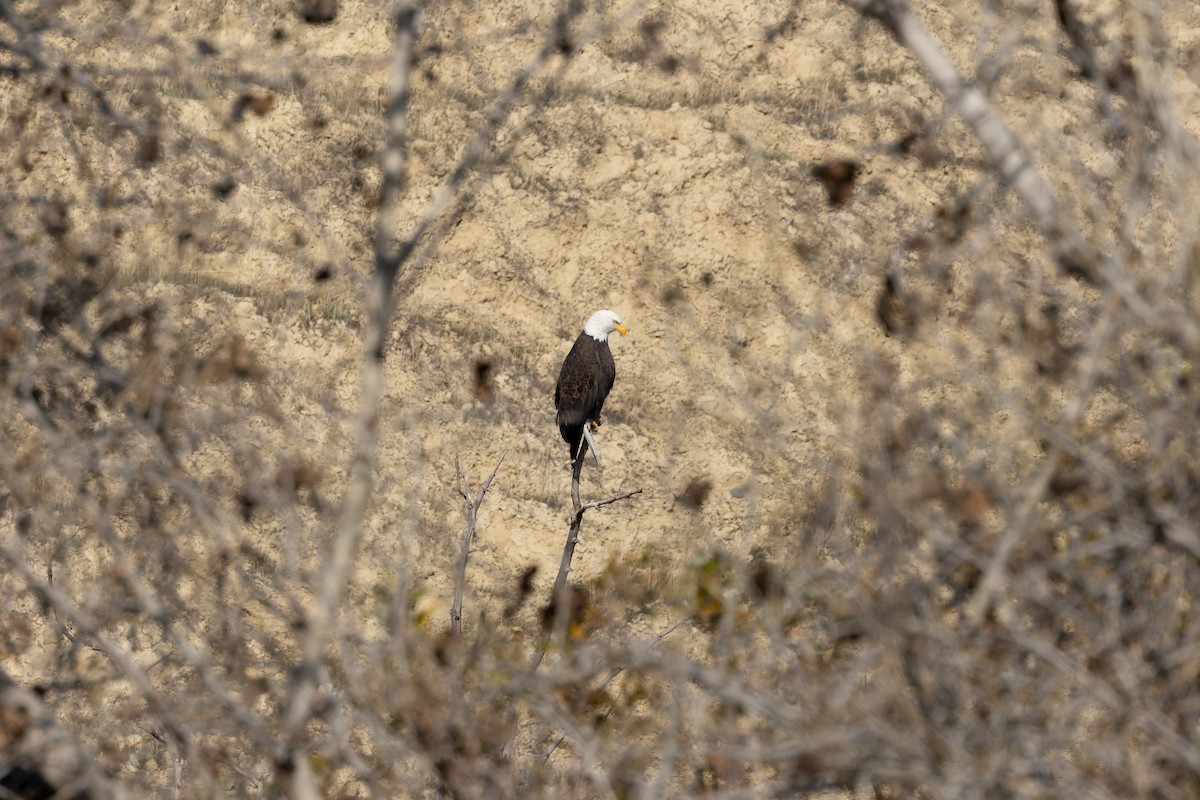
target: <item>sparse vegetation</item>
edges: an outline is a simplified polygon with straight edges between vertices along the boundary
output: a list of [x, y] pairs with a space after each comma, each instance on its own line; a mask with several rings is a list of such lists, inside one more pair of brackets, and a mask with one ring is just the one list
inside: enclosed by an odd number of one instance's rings
[[[88, 1], [63, 8], [0, 1], [0, 741], [0, 796], [349, 797], [1193, 797], [1200, 791], [1200, 717], [1195, 704], [1200, 497], [1197, 182], [1195, 30], [1200, 14], [1191, 4], [908, 5], [892, 0], [717, 7], [681, 0], [652, 8], [567, 2], [377, 6], [359, 2], [107, 8]], [[629, 323], [601, 438], [606, 470], [583, 471], [583, 503], [569, 520], [570, 473], [553, 422], [553, 380], [579, 318], [608, 305]], [[556, 591], [563, 537], [572, 521], [583, 537]]]

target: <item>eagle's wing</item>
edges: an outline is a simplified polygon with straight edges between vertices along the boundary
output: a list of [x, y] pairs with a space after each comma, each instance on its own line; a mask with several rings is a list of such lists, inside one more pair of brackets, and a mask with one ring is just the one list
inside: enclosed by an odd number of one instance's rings
[[594, 406], [599, 394], [598, 382], [594, 380], [593, 371], [584, 358], [573, 358], [569, 356], [563, 367], [556, 390], [555, 401], [560, 426], [572, 427], [581, 426], [588, 421], [588, 410]]

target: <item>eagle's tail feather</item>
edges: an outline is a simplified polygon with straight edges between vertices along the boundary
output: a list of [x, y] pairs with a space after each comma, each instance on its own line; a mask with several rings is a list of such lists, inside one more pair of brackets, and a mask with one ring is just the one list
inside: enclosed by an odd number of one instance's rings
[[594, 457], [597, 468], [602, 468], [598, 456], [598, 451], [589, 425], [585, 424], [583, 428], [583, 436]]

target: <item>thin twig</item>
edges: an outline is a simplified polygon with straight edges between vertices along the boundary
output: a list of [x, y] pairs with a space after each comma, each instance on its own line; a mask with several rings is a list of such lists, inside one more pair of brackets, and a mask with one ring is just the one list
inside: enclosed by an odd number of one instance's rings
[[[399, 259], [407, 259], [413, 254], [442, 215], [458, 195], [466, 179], [481, 160], [499, 128], [509, 117], [516, 101], [527, 89], [531, 81], [554, 56], [562, 51], [562, 44], [569, 40], [568, 33], [571, 23], [584, 9], [584, 4], [573, 0], [566, 0], [538, 50], [517, 73], [509, 87], [488, 110], [483, 123], [462, 152], [455, 167], [438, 188], [416, 224], [402, 245], [397, 255]], [[409, 291], [417, 276], [416, 270], [410, 270], [399, 288], [402, 295]]]
[[[1035, 513], [1057, 471], [1061, 449], [1053, 445], [1047, 453], [1046, 461], [1028, 487], [1013, 519], [1009, 522], [991, 559], [982, 569], [982, 577], [966, 608], [964, 617], [973, 625], [979, 625], [992, 607], [1007, 571], [1008, 563], [1020, 537], [1032, 533]], [[1078, 369], [1076, 391], [1064, 409], [1060, 429], [1069, 431], [1082, 419], [1101, 377], [1106, 355], [1110, 350], [1116, 324], [1117, 303], [1109, 302], [1099, 322], [1090, 335], [1087, 349]]]
[[1060, 27], [1071, 42], [1071, 46], [1062, 48], [1063, 54], [1074, 62], [1082, 74], [1092, 85], [1094, 92], [1094, 101], [1100, 114], [1109, 125], [1114, 136], [1124, 140], [1129, 134], [1128, 127], [1124, 119], [1118, 114], [1111, 101], [1108, 85], [1109, 76], [1101, 66], [1099, 56], [1090, 40], [1088, 27], [1068, 0], [1055, 0], [1056, 13]]
[[[612, 669], [605, 677], [601, 679], [591, 691], [593, 695], [606, 689], [615, 678], [628, 668], [629, 663], [624, 663]], [[691, 620], [691, 617], [683, 617], [674, 622], [661, 631], [645, 647], [654, 647], [669, 635], [685, 623]], [[543, 755], [543, 761], [547, 760], [566, 738], [566, 732], [559, 734]], [[611, 710], [602, 716], [599, 721], [606, 719]]]
[[577, 510], [575, 517], [576, 521], [581, 521], [583, 514], [586, 510], [596, 509], [642, 493], [643, 489], [639, 488], [609, 498], [604, 500], [590, 502]]
[[175, 718], [147, 674], [128, 652], [101, 632], [101, 627], [91, 615], [74, 603], [55, 586], [45, 581], [30, 568], [21, 551], [0, 542], [0, 560], [6, 561], [14, 572], [21, 577], [26, 585], [43, 603], [59, 612], [74, 625], [81, 635], [86, 636], [95, 647], [106, 655], [123, 676], [136, 690], [147, 706], [173, 738], [182, 743], [191, 750], [192, 743], [185, 726]]

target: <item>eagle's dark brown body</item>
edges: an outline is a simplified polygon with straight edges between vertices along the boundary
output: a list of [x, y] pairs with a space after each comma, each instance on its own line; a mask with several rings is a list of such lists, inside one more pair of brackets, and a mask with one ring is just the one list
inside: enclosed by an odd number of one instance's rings
[[570, 447], [572, 462], [578, 457], [583, 437], [584, 426], [599, 419], [606, 398], [614, 384], [616, 375], [615, 363], [607, 340], [598, 340], [586, 332], [581, 332], [563, 363], [555, 393], [555, 404], [560, 434]]

